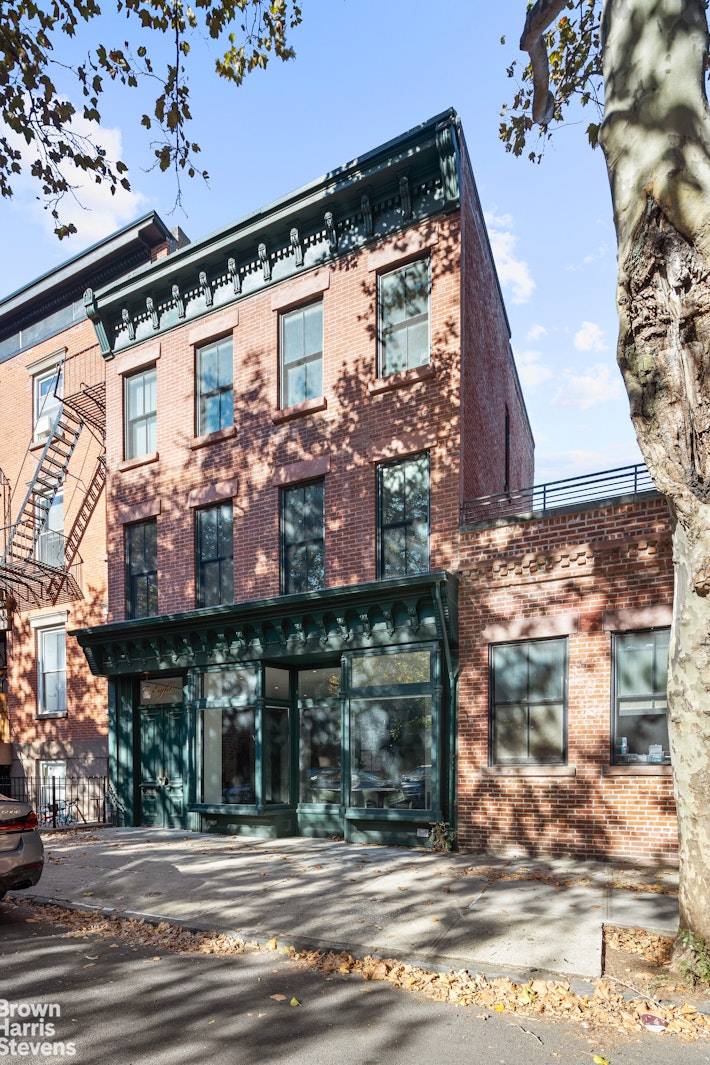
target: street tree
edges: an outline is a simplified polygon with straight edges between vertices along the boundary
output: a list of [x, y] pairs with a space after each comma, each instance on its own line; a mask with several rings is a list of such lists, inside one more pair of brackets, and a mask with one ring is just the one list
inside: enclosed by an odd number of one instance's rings
[[116, 6], [97, 0], [2, 0], [0, 7], [0, 195], [11, 198], [22, 175], [31, 179], [39, 198], [52, 215], [55, 233], [60, 239], [76, 232], [76, 226], [62, 215], [63, 205], [87, 176], [113, 193], [131, 187], [126, 162], [110, 158], [101, 140], [103, 105], [113, 88], [140, 91], [136, 120], [148, 133], [153, 168], [174, 171], [178, 201], [182, 174], [208, 176], [196, 161], [201, 147], [189, 132], [192, 116], [188, 67], [197, 64], [194, 43], [214, 42], [216, 76], [239, 86], [251, 71], [265, 68], [273, 57], [286, 61], [294, 55], [289, 33], [301, 22], [298, 0], [197, 0], [192, 6], [181, 0], [117, 0]]
[[540, 0], [529, 6], [519, 47], [529, 55], [524, 65], [514, 61], [507, 72], [519, 82], [511, 103], [503, 109], [500, 135], [509, 150], [539, 163], [550, 135], [579, 106], [600, 110], [586, 126], [590, 143], [601, 147], [608, 171], [618, 247], [617, 297], [619, 325], [617, 356], [639, 445], [656, 486], [668, 502], [672, 520], [675, 588], [668, 677], [668, 705], [671, 753], [680, 842], [680, 933], [676, 961], [699, 939], [710, 945], [710, 116], [707, 103], [708, 39], [706, 0]]

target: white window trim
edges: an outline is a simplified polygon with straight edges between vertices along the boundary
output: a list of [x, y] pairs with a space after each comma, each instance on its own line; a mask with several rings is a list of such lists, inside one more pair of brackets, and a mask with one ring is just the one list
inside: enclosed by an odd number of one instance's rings
[[[32, 376], [32, 411], [33, 439], [34, 443], [44, 442], [47, 434], [38, 430], [41, 420], [46, 416], [44, 412], [40, 413], [39, 408], [39, 386], [41, 382], [48, 378], [55, 376], [61, 369], [63, 365], [63, 360], [55, 358], [45, 369], [36, 371]], [[62, 403], [60, 401], [57, 407], [51, 409], [61, 409]], [[61, 392], [63, 392], [63, 379]]]
[[[36, 717], [44, 719], [46, 718], [53, 719], [67, 716], [68, 710], [67, 670], [66, 657], [66, 619], [58, 624], [46, 624], [47, 618], [35, 619], [45, 623], [33, 625], [31, 620], [31, 626], [35, 631], [36, 649], [37, 683]], [[41, 642], [43, 633], [58, 630], [64, 631], [65, 637], [65, 665], [64, 669], [65, 685], [65, 705], [62, 710], [48, 711], [44, 708], [44, 675], [41, 651]]]

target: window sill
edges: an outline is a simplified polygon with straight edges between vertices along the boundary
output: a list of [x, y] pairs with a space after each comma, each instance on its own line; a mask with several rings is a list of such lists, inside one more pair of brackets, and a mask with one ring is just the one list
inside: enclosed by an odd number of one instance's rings
[[36, 720], [49, 720], [64, 719], [68, 717], [68, 713], [65, 709], [65, 711], [50, 713], [42, 713], [38, 712], [36, 715]]
[[192, 803], [187, 806], [188, 812], [195, 812], [200, 814], [246, 816], [256, 816], [258, 812], [256, 805], [242, 804], [223, 804], [201, 803]]
[[402, 373], [395, 374], [372, 381], [368, 385], [368, 394], [375, 395], [413, 385], [419, 382], [431, 379], [435, 376], [435, 367], [429, 363]]
[[327, 409], [327, 400], [324, 396], [316, 399], [306, 401], [302, 403], [286, 408], [273, 411], [271, 416], [273, 424], [278, 424], [296, 418], [310, 414], [319, 412]]
[[236, 426], [230, 427], [196, 437], [190, 442], [189, 447], [194, 450], [216, 443], [231, 439], [236, 436]]
[[608, 765], [603, 767], [602, 776], [607, 777], [644, 776], [661, 776], [668, 777], [672, 776], [672, 769], [671, 765], [663, 764], [630, 764]]
[[159, 462], [159, 454], [156, 450], [156, 452], [136, 458], [122, 461], [118, 466], [118, 471], [123, 472], [150, 464]]
[[481, 775], [486, 777], [576, 777], [576, 765], [526, 765], [524, 766], [486, 766], [481, 768]]

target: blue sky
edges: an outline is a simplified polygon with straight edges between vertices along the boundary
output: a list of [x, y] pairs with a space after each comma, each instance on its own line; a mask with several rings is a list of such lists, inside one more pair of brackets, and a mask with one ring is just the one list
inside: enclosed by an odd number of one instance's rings
[[[499, 0], [492, 15], [470, 0], [303, 0], [304, 24], [295, 34], [296, 60], [253, 74], [240, 90], [219, 82], [212, 73], [215, 48], [209, 41], [195, 47], [191, 77], [195, 137], [203, 145], [202, 163], [210, 173], [209, 187], [197, 180], [184, 182], [184, 210], [171, 211], [176, 193], [170, 176], [146, 171], [151, 162], [147, 139], [137, 122], [143, 107], [138, 95], [112, 96], [104, 109], [104, 138], [110, 152], [122, 155], [130, 165], [134, 192], [113, 199], [91, 186], [80, 195], [88, 210], [72, 209], [80, 236], [58, 244], [46, 216], [23, 185], [12, 202], [0, 201], [0, 219], [7, 253], [0, 263], [0, 292], [7, 292], [149, 208], [157, 209], [171, 226], [179, 224], [192, 238], [209, 232], [450, 106], [457, 108], [463, 124], [504, 290], [518, 364], [535, 437], [537, 482], [640, 461], [615, 357], [615, 243], [606, 173], [602, 155], [587, 148], [584, 121], [572, 122], [559, 130], [540, 167], [507, 154], [498, 138], [499, 108], [512, 89], [504, 70], [516, 51], [525, 9], [524, 0]], [[122, 40], [123, 25], [116, 15], [111, 22]]]

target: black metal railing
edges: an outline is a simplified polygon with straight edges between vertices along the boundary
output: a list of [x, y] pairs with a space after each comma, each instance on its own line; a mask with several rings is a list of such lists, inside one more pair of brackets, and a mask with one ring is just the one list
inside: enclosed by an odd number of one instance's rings
[[638, 464], [542, 484], [482, 497], [462, 503], [461, 520], [463, 525], [472, 525], [491, 520], [522, 517], [545, 516], [557, 510], [622, 496], [638, 496], [657, 491], [645, 464]]
[[40, 828], [63, 828], [94, 824], [105, 824], [109, 821], [110, 804], [107, 800], [107, 777], [54, 777], [44, 778], [21, 776], [0, 776], [0, 794], [19, 801], [30, 802], [37, 815]]

